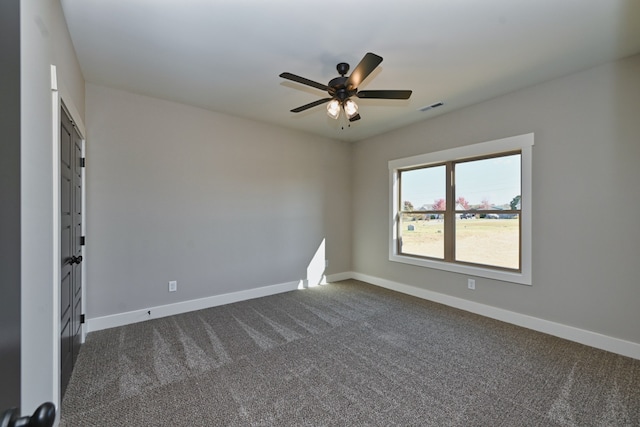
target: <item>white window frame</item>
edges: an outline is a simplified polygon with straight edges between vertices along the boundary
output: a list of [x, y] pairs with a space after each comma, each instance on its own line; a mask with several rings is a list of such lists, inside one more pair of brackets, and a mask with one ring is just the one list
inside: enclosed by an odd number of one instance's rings
[[[532, 204], [532, 148], [534, 144], [534, 133], [525, 134], [446, 150], [388, 161], [390, 181], [389, 250], [389, 260], [392, 261], [468, 275], [527, 285], [532, 285], [531, 269], [532, 265]], [[399, 170], [470, 158], [521, 150], [521, 267], [520, 272], [514, 272], [429, 259], [421, 258], [398, 253], [398, 231], [397, 222], [400, 218], [399, 203]]]

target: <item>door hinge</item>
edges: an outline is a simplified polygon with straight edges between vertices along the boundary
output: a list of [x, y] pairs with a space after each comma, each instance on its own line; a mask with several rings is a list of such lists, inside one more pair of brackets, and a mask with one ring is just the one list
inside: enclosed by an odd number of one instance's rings
[[80, 323], [83, 324], [85, 323], [85, 314], [81, 314], [80, 317]]
[[81, 236], [80, 239], [80, 245], [82, 246], [86, 245], [86, 236]]
[[85, 167], [86, 165], [86, 158], [82, 157], [81, 159], [80, 157], [80, 167]]

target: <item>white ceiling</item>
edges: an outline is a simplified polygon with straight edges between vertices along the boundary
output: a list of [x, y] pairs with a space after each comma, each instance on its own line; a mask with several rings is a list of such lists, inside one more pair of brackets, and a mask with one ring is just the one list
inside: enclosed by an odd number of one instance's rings
[[[518, 89], [640, 52], [640, 0], [339, 0], [61, 0], [74, 46], [86, 81], [347, 141], [360, 140]], [[353, 69], [367, 51], [384, 57], [382, 64], [358, 89], [410, 89], [414, 91], [410, 101], [358, 99], [362, 119], [348, 127], [327, 117], [324, 105], [294, 115], [291, 109], [328, 96], [325, 92], [280, 78], [279, 74], [286, 71], [325, 84], [338, 75], [335, 64], [347, 61]], [[428, 112], [417, 111], [422, 107], [442, 100], [446, 105]]]

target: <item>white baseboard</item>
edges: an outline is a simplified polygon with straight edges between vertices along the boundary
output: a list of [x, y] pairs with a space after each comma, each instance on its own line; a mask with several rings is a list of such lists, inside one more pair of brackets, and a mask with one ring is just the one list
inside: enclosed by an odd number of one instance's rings
[[[355, 279], [385, 288], [477, 314], [565, 339], [640, 360], [640, 344], [612, 337], [586, 330], [499, 308], [389, 280], [356, 272], [343, 272], [325, 276], [328, 282]], [[87, 328], [89, 332], [116, 327], [139, 322], [242, 301], [300, 289], [300, 281], [279, 284], [171, 304], [100, 317], [88, 319]]]
[[342, 273], [341, 277], [348, 277], [399, 292], [435, 302], [505, 322], [569, 340], [636, 359], [640, 359], [640, 344], [608, 336], [598, 333], [554, 322], [515, 312], [424, 289], [356, 272]]
[[295, 290], [299, 288], [299, 282], [290, 282], [286, 283], [273, 285], [208, 297], [165, 305], [153, 307], [105, 316], [88, 319], [87, 323], [89, 332], [127, 325], [147, 320], [169, 316], [252, 299]]
[[332, 274], [326, 276], [327, 283], [328, 282], [333, 282], [351, 279], [355, 277], [353, 277], [354, 272], [344, 272], [340, 273]]

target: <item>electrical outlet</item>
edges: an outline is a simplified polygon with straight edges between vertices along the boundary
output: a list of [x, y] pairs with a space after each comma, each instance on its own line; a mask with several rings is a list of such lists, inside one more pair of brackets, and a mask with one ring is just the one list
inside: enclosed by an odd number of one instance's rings
[[325, 260], [325, 268], [328, 268], [329, 266], [329, 260]]
[[168, 285], [169, 291], [170, 292], [176, 292], [177, 290], [177, 281], [170, 281]]
[[470, 279], [469, 277], [468, 282], [468, 289], [473, 290], [475, 290], [475, 279]]

